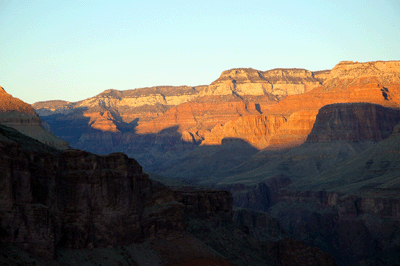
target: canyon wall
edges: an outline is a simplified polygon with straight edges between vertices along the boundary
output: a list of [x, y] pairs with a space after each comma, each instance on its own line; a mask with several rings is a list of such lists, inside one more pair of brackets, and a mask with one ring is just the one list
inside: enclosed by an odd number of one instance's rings
[[[68, 149], [64, 151], [52, 149], [18, 133], [10, 128], [1, 127], [1, 182], [0, 216], [1, 220], [1, 242], [14, 244], [25, 250], [50, 258], [54, 257], [56, 246], [76, 249], [85, 248], [105, 247], [131, 243], [150, 233], [145, 230], [157, 224], [157, 217], [150, 218], [144, 214], [145, 207], [163, 203], [166, 210], [163, 220], [169, 220], [168, 230], [182, 229], [182, 216], [177, 215], [182, 208], [175, 209], [181, 205], [174, 201], [173, 195], [155, 195], [150, 181], [136, 161], [121, 153], [116, 153], [105, 156], [99, 156], [84, 151]], [[146, 217], [146, 223], [142, 222]]]
[[398, 243], [400, 235], [400, 211], [398, 174], [399, 168], [399, 129], [400, 115], [399, 110], [369, 103], [344, 103], [327, 105], [320, 109], [313, 127], [305, 143], [291, 150], [278, 152], [267, 151], [242, 166], [245, 170], [238, 168], [236, 174], [226, 177], [219, 181], [219, 188], [231, 191], [234, 205], [260, 211], [265, 211], [278, 220], [291, 237], [319, 247], [334, 256], [339, 265], [395, 265], [398, 257]]
[[[302, 242], [289, 239], [278, 222], [265, 214], [255, 213], [249, 210], [232, 210], [232, 196], [230, 192], [190, 187], [175, 187], [171, 189], [156, 181], [150, 180], [136, 161], [121, 153], [115, 153], [104, 156], [95, 155], [84, 151], [71, 149], [61, 151], [43, 144], [8, 127], [0, 126], [0, 166], [3, 173], [0, 177], [0, 261], [7, 264], [62, 265], [98, 264], [163, 265], [204, 262], [219, 265], [262, 265], [273, 261], [275, 265], [309, 264], [336, 265], [332, 257], [317, 248], [309, 247]], [[248, 250], [244, 253], [237, 253], [244, 248]]]

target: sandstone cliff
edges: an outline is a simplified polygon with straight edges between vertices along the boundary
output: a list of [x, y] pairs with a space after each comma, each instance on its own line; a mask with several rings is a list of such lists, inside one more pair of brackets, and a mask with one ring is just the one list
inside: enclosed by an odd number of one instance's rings
[[233, 94], [241, 96], [250, 95], [267, 95], [269, 94], [282, 97], [289, 95], [300, 94], [310, 90], [322, 84], [321, 81], [315, 78], [312, 72], [304, 69], [277, 69], [266, 71], [260, 71], [249, 68], [241, 68], [224, 71], [218, 79], [200, 93], [201, 96], [208, 95], [231, 95]]
[[400, 89], [400, 63], [396, 61], [383, 62], [379, 61], [375, 62], [360, 63], [356, 62], [342, 62], [335, 66], [329, 73], [322, 86], [303, 94], [289, 96], [277, 104], [271, 107], [268, 113], [275, 114], [279, 114], [289, 116], [287, 125], [283, 126], [270, 140], [270, 148], [283, 148], [297, 146], [305, 142], [307, 137], [310, 133], [319, 109], [326, 105], [336, 103], [362, 102], [379, 104], [385, 106], [395, 108], [399, 108], [399, 101], [396, 95], [399, 95]]
[[103, 154], [120, 151], [136, 158], [143, 166], [152, 171], [173, 173], [169, 169], [170, 165], [178, 163], [177, 159], [185, 158], [199, 152], [193, 152], [200, 146], [219, 146], [224, 139], [241, 139], [259, 150], [273, 150], [297, 147], [305, 142], [312, 129], [319, 109], [328, 104], [356, 102], [374, 103], [393, 108], [398, 108], [397, 96], [399, 87], [398, 79], [399, 73], [397, 61], [360, 63], [354, 62], [341, 62], [331, 70], [312, 72], [302, 69], [276, 69], [265, 71], [250, 69], [233, 69], [224, 71], [218, 79], [208, 86], [188, 87], [155, 87], [124, 91], [108, 90], [94, 97], [77, 103], [55, 102], [36, 104], [38, 112], [48, 115], [41, 117], [49, 123], [55, 133], [71, 143], [73, 147]]
[[[157, 119], [139, 126], [137, 132], [157, 132], [167, 127], [178, 126], [180, 132], [187, 131], [190, 138], [200, 141], [204, 144], [220, 144], [223, 137], [235, 137], [244, 139], [259, 149], [277, 149], [295, 147], [305, 142], [315, 121], [319, 109], [325, 105], [334, 103], [361, 102], [375, 103], [390, 107], [398, 107], [397, 93], [399, 88], [399, 76], [398, 61], [392, 62], [379, 62], [359, 63], [347, 62], [338, 64], [335, 68], [330, 71], [311, 72], [299, 69], [278, 69], [262, 72], [251, 69], [235, 69], [223, 72], [220, 78], [201, 91], [200, 95], [218, 95], [218, 97], [204, 96], [199, 106], [196, 99], [168, 111]], [[254, 129], [243, 123], [241, 131], [246, 133], [241, 135], [237, 130], [238, 116], [255, 115], [256, 111], [265, 115], [276, 115], [283, 116], [286, 122], [275, 127], [274, 131], [262, 137], [255, 137], [247, 135]], [[245, 100], [248, 112], [238, 111], [243, 109], [231, 103], [227, 105], [221, 102], [231, 102], [226, 99], [241, 99]], [[266, 89], [266, 80], [273, 89]], [[255, 98], [248, 98], [247, 95], [252, 93]], [[205, 109], [209, 112], [197, 112]], [[236, 114], [231, 111], [237, 109]], [[269, 131], [265, 127], [262, 131]], [[284, 92], [279, 88], [285, 88]], [[265, 98], [260, 98], [262, 94]], [[213, 110], [217, 114], [212, 114]]]
[[[134, 121], [143, 122], [150, 121], [162, 115], [173, 106], [177, 106], [186, 102], [203, 102], [202, 107], [197, 104], [189, 105], [191, 110], [199, 109], [204, 111], [216, 109], [224, 110], [235, 109], [235, 106], [226, 106], [226, 102], [238, 102], [245, 101], [241, 105], [248, 103], [253, 105], [252, 109], [258, 109], [257, 113], [269, 106], [271, 101], [273, 102], [287, 95], [303, 93], [321, 84], [324, 78], [316, 78], [312, 72], [302, 69], [278, 69], [264, 72], [252, 69], [235, 69], [222, 72], [221, 77], [208, 86], [189, 87], [185, 86], [177, 87], [163, 86], [124, 91], [108, 90], [94, 97], [75, 103], [60, 101], [37, 102], [33, 105], [37, 112], [43, 117], [55, 114], [67, 115], [80, 110], [84, 116], [90, 117], [88, 126], [104, 131], [117, 132], [118, 122], [130, 123]], [[170, 114], [166, 114], [162, 119], [164, 125], [159, 125], [159, 119], [142, 126], [142, 132], [156, 133], [162, 129], [177, 125], [181, 128], [194, 127], [186, 124], [184, 112], [181, 116], [178, 112], [175, 116], [178, 120], [169, 118]], [[228, 119], [236, 118], [239, 114], [226, 114], [226, 118], [221, 120], [218, 116], [213, 118], [213, 114], [196, 114], [188, 113], [191, 118], [201, 116], [200, 121], [194, 123], [197, 129], [208, 130], [215, 125], [216, 121], [224, 123]], [[103, 114], [94, 108], [101, 107], [113, 114], [113, 118], [108, 117], [100, 118]], [[71, 115], [64, 119], [73, 120]], [[92, 123], [93, 119], [99, 123]], [[227, 82], [234, 85], [226, 85]], [[252, 99], [248, 96], [257, 97]], [[240, 112], [239, 115], [246, 115]], [[61, 119], [61, 115], [56, 118]], [[196, 132], [192, 130], [192, 134]]]
[[[169, 160], [177, 158], [187, 154], [202, 142], [206, 145], [220, 145], [223, 138], [243, 138], [255, 147], [261, 149], [267, 147], [272, 135], [264, 136], [273, 128], [262, 128], [264, 123], [243, 119], [243, 125], [251, 126], [254, 122], [259, 124], [255, 132], [248, 134], [241, 134], [249, 129], [245, 128], [239, 132], [232, 133], [238, 128], [232, 129], [228, 126], [238, 122], [232, 122], [241, 117], [261, 115], [265, 113], [281, 99], [288, 95], [300, 93], [310, 90], [323, 81], [324, 77], [316, 78], [312, 72], [302, 69], [277, 69], [263, 72], [251, 69], [237, 69], [223, 72], [220, 78], [208, 86], [188, 87], [155, 87], [124, 91], [108, 90], [94, 97], [75, 103], [60, 101], [39, 102], [33, 105], [36, 110], [51, 127], [54, 133], [70, 143], [73, 147], [103, 154], [118, 151], [122, 151], [136, 158], [147, 168], [154, 171], [161, 160], [168, 165]], [[226, 81], [235, 82], [236, 87], [228, 92], [224, 91]], [[281, 123], [277, 122], [273, 130], [277, 130]], [[232, 120], [229, 124], [218, 130], [222, 125]], [[259, 92], [259, 85], [265, 89]], [[273, 116], [266, 120], [271, 120]]]

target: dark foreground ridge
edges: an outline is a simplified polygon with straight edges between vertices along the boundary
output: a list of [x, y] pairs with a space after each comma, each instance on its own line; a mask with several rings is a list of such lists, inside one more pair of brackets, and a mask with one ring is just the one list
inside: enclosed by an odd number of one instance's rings
[[298, 241], [289, 240], [277, 221], [264, 214], [242, 210], [232, 210], [232, 195], [227, 191], [196, 189], [188, 187], [170, 189], [159, 182], [150, 180], [136, 161], [121, 153], [100, 156], [84, 151], [71, 149], [62, 151], [50, 147], [5, 126], [0, 126], [0, 228], [0, 262], [6, 264], [59, 265], [184, 265], [190, 263], [213, 262], [217, 265], [296, 265], [311, 261], [311, 265], [336, 265], [331, 257], [317, 248], [311, 248]]

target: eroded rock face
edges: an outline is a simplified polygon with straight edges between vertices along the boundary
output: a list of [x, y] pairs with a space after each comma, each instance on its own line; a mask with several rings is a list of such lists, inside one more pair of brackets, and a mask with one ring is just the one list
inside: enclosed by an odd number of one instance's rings
[[[397, 95], [400, 93], [400, 74], [399, 61], [391, 61], [385, 62], [380, 61], [376, 62], [359, 63], [357, 62], [341, 62], [332, 69], [327, 76], [322, 86], [318, 87], [311, 91], [301, 94], [288, 96], [283, 100], [269, 109], [268, 113], [280, 114], [293, 117], [288, 119], [288, 123], [282, 128], [281, 132], [277, 132], [271, 139], [271, 148], [288, 148], [300, 145], [305, 142], [313, 126], [319, 109], [326, 105], [337, 103], [353, 103], [357, 102], [372, 103], [393, 108], [398, 108], [400, 102]], [[297, 130], [299, 124], [303, 125]], [[307, 116], [303, 115], [307, 112]], [[288, 124], [292, 121], [292, 125]]]
[[327, 142], [340, 140], [355, 141], [366, 140], [379, 141], [387, 138], [392, 133], [394, 128], [400, 122], [400, 111], [395, 109], [387, 108], [379, 105], [362, 103], [351, 103], [349, 104], [339, 104], [327, 105], [320, 109], [312, 130], [307, 139], [308, 142]]
[[398, 255], [397, 251], [400, 232], [400, 224], [398, 220], [398, 199], [380, 198], [371, 198], [356, 196], [350, 196], [342, 193], [310, 191], [287, 191], [281, 193], [280, 203], [273, 207], [268, 211], [280, 221], [285, 229], [296, 239], [300, 239], [311, 245], [325, 246], [325, 249], [339, 261], [346, 264], [362, 265], [367, 262], [376, 265], [380, 263], [384, 265], [394, 265], [394, 260]]
[[303, 93], [321, 85], [321, 79], [316, 79], [311, 71], [303, 69], [275, 69], [264, 72], [249, 68], [240, 68], [224, 71], [218, 79], [200, 93], [201, 96], [208, 95], [230, 95], [233, 93], [241, 96], [248, 95], [262, 95], [271, 94], [279, 97]]
[[191, 216], [199, 216], [203, 217], [221, 215], [219, 216], [230, 217], [232, 213], [232, 203], [233, 201], [231, 193], [227, 191], [211, 190], [198, 190], [190, 188], [175, 188], [173, 190], [177, 201], [184, 205], [185, 213]]
[[262, 149], [270, 145], [270, 139], [286, 121], [285, 116], [277, 116], [271, 115], [267, 116], [261, 115], [249, 115], [247, 116], [242, 116], [236, 119], [231, 120], [222, 125], [215, 126], [202, 142], [202, 145], [220, 145], [224, 138], [236, 138], [245, 140], [253, 146], [259, 149]]
[[[400, 83], [400, 61], [379, 61], [362, 63], [349, 61], [342, 61], [331, 70], [327, 79], [324, 83], [324, 90], [327, 91], [333, 90], [337, 88], [356, 87], [360, 89], [361, 85], [374, 84], [378, 86], [389, 86]], [[364, 90], [358, 90], [361, 92]]]
[[[229, 137], [242, 138], [258, 149], [279, 149], [296, 147], [305, 142], [312, 129], [319, 109], [326, 105], [337, 103], [362, 102], [379, 104], [383, 106], [394, 108], [399, 106], [400, 84], [398, 61], [378, 62], [365, 63], [349, 62], [341, 62], [331, 70], [312, 72], [302, 69], [274, 69], [267, 71], [243, 68], [224, 71], [219, 78], [208, 86], [188, 87], [155, 87], [124, 91], [108, 90], [96, 96], [77, 103], [55, 102], [37, 103], [35, 108], [44, 115], [53, 114], [44, 118], [51, 125], [55, 133], [71, 142], [74, 147], [104, 153], [103, 147], [108, 147], [106, 151], [122, 151], [136, 158], [147, 157], [120, 143], [135, 143], [140, 146], [153, 147], [155, 158], [159, 152], [161, 161], [165, 161], [164, 151], [147, 136], [152, 135], [169, 143], [180, 146], [176, 138], [193, 145], [185, 145], [186, 152], [201, 144], [206, 145], [220, 144], [222, 139]], [[284, 117], [285, 122], [275, 124], [272, 132], [268, 123], [258, 123], [253, 127], [249, 120], [258, 115], [266, 117]], [[140, 162], [146, 166], [152, 167], [152, 160], [147, 159]], [[169, 157], [180, 156], [172, 153]], [[147, 139], [152, 141], [142, 144]], [[169, 146], [168, 150], [175, 149]]]
[[[22, 137], [8, 128], [2, 128], [0, 143], [1, 156], [0, 165], [2, 170], [1, 179], [0, 215], [1, 219], [1, 240], [6, 243], [12, 243], [26, 250], [53, 259], [55, 247], [84, 248], [105, 247], [130, 243], [150, 234], [149, 229], [153, 230], [153, 234], [157, 234], [157, 230], [164, 232], [182, 229], [182, 216], [176, 215], [183, 212], [181, 205], [175, 202], [172, 194], [156, 193], [147, 175], [143, 173], [140, 165], [134, 160], [121, 153], [115, 153], [104, 157], [78, 150], [59, 151], [50, 149], [31, 139]], [[144, 212], [145, 206], [149, 208], [164, 203], [165, 214], [163, 218], [165, 224], [160, 224], [157, 217]], [[26, 147], [33, 147], [28, 150], [19, 144], [21, 137]], [[15, 137], [9, 137], [11, 133]]]
[[[186, 86], [178, 87], [155, 87], [124, 91], [108, 90], [94, 97], [79, 102], [73, 103], [58, 101], [40, 102], [33, 105], [37, 111], [52, 127], [55, 132], [67, 140], [74, 146], [78, 142], [83, 142], [80, 138], [85, 138], [85, 134], [93, 134], [89, 129], [94, 129], [100, 132], [154, 134], [172, 127], [177, 127], [180, 134], [184, 133], [182, 139], [197, 142], [201, 142], [213, 127], [242, 116], [260, 114], [269, 109], [271, 104], [275, 103], [287, 95], [302, 93], [310, 90], [321, 84], [324, 78], [315, 78], [313, 72], [302, 69], [277, 69], [264, 72], [252, 69], [234, 69], [224, 71], [218, 79], [208, 86], [190, 87]], [[72, 130], [64, 126], [69, 124], [81, 124], [82, 121], [82, 130]], [[184, 137], [188, 134], [192, 135], [190, 138]]]

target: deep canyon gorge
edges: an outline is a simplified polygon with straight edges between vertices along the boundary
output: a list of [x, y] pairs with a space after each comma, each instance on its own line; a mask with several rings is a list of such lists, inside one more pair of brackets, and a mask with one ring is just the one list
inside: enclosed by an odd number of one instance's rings
[[247, 68], [239, 68], [223, 71], [218, 79], [206, 86], [161, 86], [120, 91], [111, 89], [76, 103], [59, 100], [39, 102], [30, 105], [12, 96], [0, 87], [0, 261], [11, 264], [64, 265], [186, 265], [208, 261], [223, 265], [398, 265], [400, 256], [400, 61], [353, 62], [344, 60], [330, 70], [310, 71], [303, 69], [275, 69], [264, 71]]

